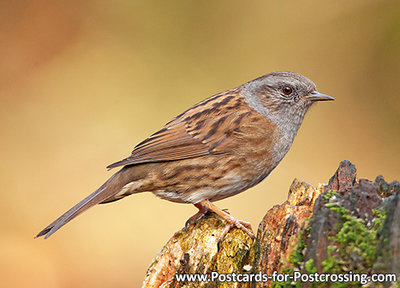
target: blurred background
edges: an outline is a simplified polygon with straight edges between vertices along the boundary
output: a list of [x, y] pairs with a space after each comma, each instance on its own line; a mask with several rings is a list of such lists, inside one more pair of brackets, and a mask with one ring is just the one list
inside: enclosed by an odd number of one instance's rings
[[400, 95], [398, 86], [400, 73], [400, 2], [379, 0], [337, 1], [324, 2], [318, 1], [134, 1], [130, 0], [108, 1], [38, 1], [0, 1], [0, 108], [1, 158], [0, 283], [0, 287], [139, 287], [152, 258], [172, 235], [182, 227], [187, 219], [197, 211], [193, 206], [172, 203], [158, 199], [150, 193], [135, 195], [114, 203], [95, 207], [77, 218], [47, 240], [32, 238], [44, 227], [103, 183], [114, 171], [106, 171], [105, 166], [129, 155], [133, 147], [179, 113], [205, 98], [236, 86], [272, 71], [290, 70], [304, 74], [316, 83], [320, 91], [336, 98], [335, 102], [319, 103], [308, 113], [291, 150], [266, 181], [244, 193], [216, 203], [220, 208], [228, 208], [236, 218], [251, 221], [255, 230], [268, 209], [286, 199], [291, 182], [296, 177], [315, 185], [329, 180], [342, 160], [347, 159], [357, 165], [359, 177], [373, 179], [382, 173], [388, 181], [400, 180], [399, 152], [400, 130]]

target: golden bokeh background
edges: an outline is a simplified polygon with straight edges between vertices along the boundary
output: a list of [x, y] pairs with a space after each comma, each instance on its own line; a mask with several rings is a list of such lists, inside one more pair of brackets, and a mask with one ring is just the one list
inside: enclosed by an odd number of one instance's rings
[[111, 204], [96, 207], [80, 216], [47, 240], [33, 238], [42, 228], [99, 186], [113, 173], [104, 167], [128, 155], [134, 146], [176, 115], [202, 99], [272, 71], [290, 70], [304, 74], [316, 83], [320, 91], [336, 98], [335, 102], [318, 103], [308, 114], [290, 152], [265, 182], [244, 193], [217, 203], [221, 208], [229, 208], [233, 215], [252, 222], [254, 230], [269, 207], [284, 201], [291, 182], [296, 177], [314, 184], [325, 182], [332, 176], [341, 160], [348, 159], [357, 165], [359, 177], [373, 179], [381, 173], [390, 181], [399, 179], [400, 105], [400, 2], [376, 0], [338, 1], [169, 1], [53, 1], [40, 0], [36, 1], [0, 1], [0, 54], [1, 186], [0, 287], [138, 287], [153, 256], [196, 210], [193, 206], [170, 203], [156, 198], [150, 193], [139, 194]]

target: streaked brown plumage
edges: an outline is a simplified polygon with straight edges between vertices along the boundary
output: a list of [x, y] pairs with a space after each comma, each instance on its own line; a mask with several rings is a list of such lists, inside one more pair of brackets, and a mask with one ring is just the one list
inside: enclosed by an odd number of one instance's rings
[[[308, 109], [314, 101], [333, 100], [331, 97], [318, 93], [314, 83], [302, 75], [291, 72], [278, 72], [268, 74], [235, 88], [211, 97], [197, 104], [166, 124], [163, 128], [136, 146], [131, 155], [127, 158], [108, 166], [108, 168], [123, 167], [97, 190], [84, 199], [40, 232], [37, 237], [43, 236], [48, 237], [79, 214], [97, 204], [115, 201], [134, 193], [150, 191], [161, 198], [175, 202], [195, 204], [203, 213], [210, 210], [216, 212], [228, 222], [226, 232], [234, 225], [251, 235], [249, 224], [237, 220], [213, 205], [210, 201], [214, 201], [235, 195], [259, 183], [274, 169], [288, 151]], [[196, 221], [197, 216], [190, 220]]]

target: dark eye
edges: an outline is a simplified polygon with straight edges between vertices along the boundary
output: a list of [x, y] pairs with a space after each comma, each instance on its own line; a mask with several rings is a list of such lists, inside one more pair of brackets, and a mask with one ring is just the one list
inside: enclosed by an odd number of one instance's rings
[[289, 86], [284, 86], [282, 89], [283, 93], [286, 95], [290, 95], [293, 91], [293, 89]]

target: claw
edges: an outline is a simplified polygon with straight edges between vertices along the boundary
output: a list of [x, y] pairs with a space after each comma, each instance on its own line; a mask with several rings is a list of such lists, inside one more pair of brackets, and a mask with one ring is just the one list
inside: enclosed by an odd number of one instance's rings
[[236, 227], [246, 233], [250, 238], [255, 239], [255, 235], [253, 234], [251, 224], [248, 222], [236, 219], [232, 216], [230, 214], [226, 209], [222, 210], [213, 204], [208, 200], [204, 200], [200, 202], [195, 204], [194, 205], [200, 210], [196, 214], [189, 218], [186, 223], [186, 227], [187, 227], [196, 221], [209, 211], [214, 212], [224, 219], [227, 223], [221, 235], [220, 235], [218, 243], [222, 242], [222, 241], [231, 228]]
[[251, 224], [248, 222], [236, 219], [229, 215], [231, 217], [228, 221], [228, 219], [224, 219], [227, 221], [227, 225], [225, 227], [223, 232], [220, 237], [221, 238], [223, 239], [229, 231], [231, 228], [236, 227], [244, 232], [248, 235], [254, 240], [255, 239], [255, 235], [253, 234]]
[[230, 214], [229, 210], [227, 209], [222, 209], [222, 211], [228, 214]]

